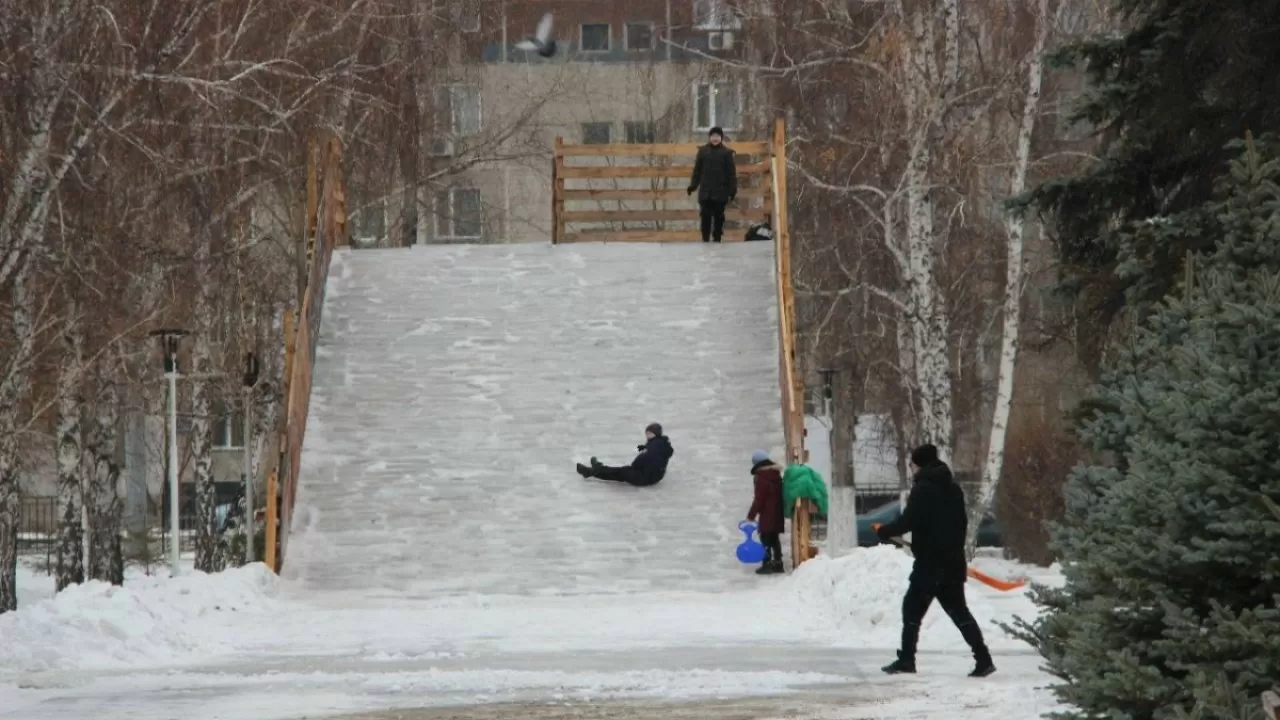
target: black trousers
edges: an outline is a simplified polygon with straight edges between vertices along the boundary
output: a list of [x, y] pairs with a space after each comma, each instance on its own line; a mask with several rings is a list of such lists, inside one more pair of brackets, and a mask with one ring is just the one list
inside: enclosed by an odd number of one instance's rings
[[721, 242], [725, 220], [725, 210], [727, 203], [722, 201], [708, 200], [700, 200], [701, 237], [703, 242], [709, 242], [712, 238], [716, 242]]
[[656, 484], [656, 481], [651, 481], [636, 470], [629, 466], [614, 467], [602, 465], [593, 469], [593, 477], [604, 480], [623, 482], [638, 487], [642, 487]]
[[767, 533], [761, 532], [760, 537], [761, 541], [766, 550], [766, 562], [774, 561], [779, 562], [783, 561], [780, 533]]
[[964, 582], [937, 582], [912, 580], [904, 597], [902, 606], [903, 624], [901, 643], [901, 652], [903, 660], [914, 660], [922, 621], [931, 604], [935, 599], [960, 631], [963, 637], [973, 652], [976, 659], [989, 661], [990, 657], [980, 628], [967, 606]]

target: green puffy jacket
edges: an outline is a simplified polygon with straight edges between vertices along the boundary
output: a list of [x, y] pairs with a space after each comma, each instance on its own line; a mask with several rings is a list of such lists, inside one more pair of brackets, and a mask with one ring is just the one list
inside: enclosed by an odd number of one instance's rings
[[803, 498], [811, 500], [817, 504], [820, 514], [824, 516], [828, 515], [828, 495], [825, 483], [821, 475], [810, 467], [804, 464], [796, 464], [788, 467], [785, 471], [783, 477], [783, 506], [788, 517], [793, 513], [796, 500]]

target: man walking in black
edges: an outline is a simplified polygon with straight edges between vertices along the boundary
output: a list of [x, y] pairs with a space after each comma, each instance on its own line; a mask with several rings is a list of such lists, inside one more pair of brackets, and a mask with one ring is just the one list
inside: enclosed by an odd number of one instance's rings
[[923, 445], [912, 452], [911, 459], [914, 482], [905, 510], [897, 520], [880, 526], [876, 532], [883, 541], [912, 532], [912, 549], [915, 559], [908, 589], [903, 600], [903, 628], [898, 659], [881, 669], [888, 674], [916, 673], [915, 656], [922, 619], [935, 598], [958, 629], [973, 652], [976, 663], [970, 677], [984, 677], [994, 673], [995, 668], [981, 631], [966, 604], [967, 560], [965, 550], [967, 519], [964, 491], [955, 482], [950, 468], [940, 460], [935, 445]]
[[702, 242], [722, 242], [726, 205], [736, 199], [737, 181], [734, 152], [723, 144], [723, 130], [714, 126], [709, 132], [709, 142], [698, 151], [688, 191], [691, 196], [697, 190], [700, 209]]

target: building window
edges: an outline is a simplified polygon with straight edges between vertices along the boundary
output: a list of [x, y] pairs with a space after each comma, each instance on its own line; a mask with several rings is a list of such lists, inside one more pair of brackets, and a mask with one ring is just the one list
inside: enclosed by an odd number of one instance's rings
[[640, 121], [635, 122], [629, 121], [625, 123], [625, 134], [627, 143], [636, 144], [652, 144], [656, 142], [656, 130], [654, 122]]
[[435, 210], [436, 222], [436, 235], [438, 239], [461, 240], [478, 240], [482, 235], [482, 214], [480, 190], [472, 188], [455, 188], [437, 193]]
[[583, 144], [609, 144], [612, 140], [612, 124], [605, 122], [582, 123]]
[[626, 49], [633, 51], [653, 50], [654, 36], [654, 27], [652, 23], [629, 23], [624, 26]]
[[225, 404], [217, 403], [214, 409], [215, 419], [213, 423], [213, 435], [212, 448], [221, 450], [244, 449], [244, 418], [242, 413], [234, 411], [228, 411]]
[[443, 131], [459, 136], [475, 135], [480, 132], [482, 121], [480, 87], [467, 85], [449, 85], [437, 88], [436, 95], [437, 127]]
[[588, 52], [608, 52], [611, 48], [611, 26], [607, 24], [581, 24], [580, 50]]
[[694, 129], [704, 131], [717, 126], [727, 130], [740, 130], [742, 126], [742, 96], [741, 87], [738, 83], [722, 82], [704, 82], [694, 84]]
[[694, 28], [708, 30], [726, 30], [739, 29], [741, 25], [741, 20], [730, 5], [728, 0], [693, 0], [694, 22]]

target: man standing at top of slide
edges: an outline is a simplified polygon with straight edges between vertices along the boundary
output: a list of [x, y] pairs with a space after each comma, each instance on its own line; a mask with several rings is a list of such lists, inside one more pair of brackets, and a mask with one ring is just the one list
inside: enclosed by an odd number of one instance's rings
[[709, 132], [709, 142], [698, 151], [688, 192], [691, 196], [697, 190], [700, 210], [702, 242], [722, 242], [726, 205], [736, 199], [737, 181], [734, 151], [724, 145], [723, 130], [719, 127], [712, 127]]

